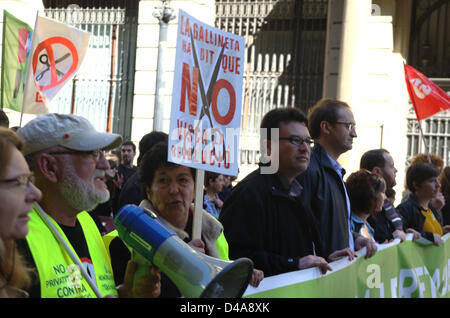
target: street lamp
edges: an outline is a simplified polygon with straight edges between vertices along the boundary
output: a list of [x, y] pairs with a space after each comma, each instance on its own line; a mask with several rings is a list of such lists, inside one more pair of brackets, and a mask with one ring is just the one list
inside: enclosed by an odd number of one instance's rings
[[164, 101], [165, 89], [165, 57], [167, 54], [167, 37], [168, 25], [171, 20], [175, 19], [176, 16], [173, 9], [168, 6], [168, 1], [162, 1], [162, 6], [157, 6], [153, 12], [153, 16], [159, 20], [160, 29], [159, 30], [158, 56], [157, 63], [156, 88], [155, 99], [155, 103], [153, 123], [153, 130], [162, 132], [163, 128]]

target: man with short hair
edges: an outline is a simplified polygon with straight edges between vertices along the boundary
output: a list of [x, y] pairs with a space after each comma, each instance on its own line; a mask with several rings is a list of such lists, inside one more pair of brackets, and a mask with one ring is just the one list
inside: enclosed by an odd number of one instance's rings
[[314, 147], [312, 151], [310, 163], [307, 170], [300, 175], [297, 179], [304, 189], [301, 196], [302, 200], [307, 207], [311, 209], [318, 223], [322, 241], [322, 250], [325, 256], [329, 255], [338, 250], [349, 248], [353, 250], [358, 250], [363, 247], [367, 247], [367, 257], [372, 256], [376, 250], [376, 245], [371, 241], [351, 231], [350, 220], [350, 202], [343, 178], [345, 171], [338, 161], [339, 156], [352, 149], [353, 139], [357, 137], [355, 129], [355, 122], [352, 111], [347, 103], [333, 99], [321, 99], [310, 109], [308, 118], [310, 135], [314, 141]]
[[[382, 211], [373, 215], [368, 218], [368, 221], [375, 230], [374, 237], [377, 242], [382, 243], [389, 241], [395, 238], [399, 238], [401, 241], [405, 240], [405, 234], [401, 217], [394, 207], [391, 201], [387, 197], [384, 202]], [[397, 184], [395, 179], [397, 171], [394, 165], [394, 161], [390, 153], [384, 149], [373, 149], [364, 153], [360, 161], [360, 168], [365, 169], [377, 175], [385, 180], [386, 184], [386, 190], [391, 189]]]
[[[109, 256], [96, 225], [87, 212], [109, 199], [109, 193], [104, 180], [109, 164], [102, 151], [120, 146], [122, 139], [121, 135], [97, 132], [87, 119], [79, 116], [64, 114], [45, 114], [35, 118], [16, 133], [27, 141], [23, 152], [35, 176], [35, 184], [42, 192], [42, 198], [39, 203], [30, 214], [29, 231], [25, 241], [18, 243], [31, 266], [36, 268], [37, 276], [30, 291], [30, 297], [48, 297], [52, 298], [71, 297], [96, 297], [95, 290], [87, 282], [87, 278], [80, 275], [76, 260], [72, 259], [70, 250], [74, 253], [93, 282], [102, 295], [117, 295]], [[157, 285], [157, 275], [147, 281], [152, 292], [159, 293]], [[122, 289], [122, 295], [131, 295], [129, 290]], [[132, 271], [134, 265], [130, 265], [131, 280], [134, 275]], [[126, 287], [131, 283], [127, 282]]]
[[133, 165], [134, 158], [136, 154], [136, 148], [135, 144], [131, 141], [127, 141], [122, 144], [121, 151], [121, 162], [118, 166], [117, 169], [117, 173], [121, 176], [123, 176], [123, 183], [121, 184], [125, 184], [128, 179], [134, 174], [136, 173], [137, 169], [137, 167]]
[[[307, 126], [307, 120], [305, 116], [300, 110], [293, 108], [280, 108], [269, 111], [262, 120], [261, 128], [266, 130], [267, 134], [261, 134], [262, 143], [267, 150], [267, 154], [271, 160], [270, 165], [278, 166], [275, 173], [269, 174], [264, 172], [262, 164], [234, 187], [224, 204], [219, 219], [224, 227], [224, 233], [228, 242], [230, 259], [236, 259], [240, 257], [248, 257], [254, 262], [255, 267], [264, 271], [265, 276], [271, 276], [286, 272], [315, 267], [319, 267], [323, 273], [331, 269], [326, 259], [320, 256], [320, 238], [311, 212], [304, 207], [300, 197], [302, 188], [296, 180], [296, 176], [307, 169], [310, 157], [310, 148], [311, 140]], [[352, 251], [344, 250], [329, 256], [330, 261], [346, 255], [351, 259], [355, 256]], [[278, 137], [271, 134], [272, 129], [278, 129]]]

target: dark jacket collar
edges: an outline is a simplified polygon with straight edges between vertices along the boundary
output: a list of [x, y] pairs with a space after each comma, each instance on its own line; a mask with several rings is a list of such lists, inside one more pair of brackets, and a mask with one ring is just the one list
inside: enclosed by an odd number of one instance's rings
[[312, 155], [316, 156], [317, 160], [318, 160], [319, 164], [325, 167], [330, 168], [334, 170], [334, 168], [332, 164], [329, 159], [329, 157], [326, 151], [320, 144], [316, 142], [312, 150]]

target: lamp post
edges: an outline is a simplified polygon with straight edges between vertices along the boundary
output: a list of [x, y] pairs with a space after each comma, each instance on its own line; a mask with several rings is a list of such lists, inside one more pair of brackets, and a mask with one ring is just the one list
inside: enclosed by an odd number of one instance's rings
[[165, 57], [167, 54], [167, 34], [169, 22], [175, 18], [176, 16], [173, 9], [168, 6], [168, 1], [163, 1], [162, 5], [155, 8], [152, 15], [159, 20], [160, 29], [159, 30], [158, 55], [157, 62], [156, 88], [155, 97], [155, 103], [153, 123], [153, 130], [162, 131], [163, 127], [164, 106], [165, 86]]

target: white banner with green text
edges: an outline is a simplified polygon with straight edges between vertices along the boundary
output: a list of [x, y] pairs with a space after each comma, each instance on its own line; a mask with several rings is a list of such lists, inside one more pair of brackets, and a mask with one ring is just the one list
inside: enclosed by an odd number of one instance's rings
[[389, 244], [378, 245], [378, 250], [375, 255], [370, 258], [366, 259], [364, 250], [358, 252], [358, 258], [350, 262], [347, 258], [331, 263], [333, 270], [328, 272], [324, 275], [316, 268], [296, 271], [265, 278], [258, 288], [248, 287], [243, 297], [272, 297], [276, 298], [307, 297], [352, 297], [381, 298], [414, 297], [449, 297], [450, 251], [449, 233], [442, 238], [442, 244], [438, 246], [432, 244], [428, 241], [411, 241], [409, 234], [407, 240], [403, 242], [396, 240]]

